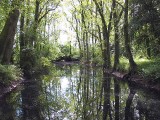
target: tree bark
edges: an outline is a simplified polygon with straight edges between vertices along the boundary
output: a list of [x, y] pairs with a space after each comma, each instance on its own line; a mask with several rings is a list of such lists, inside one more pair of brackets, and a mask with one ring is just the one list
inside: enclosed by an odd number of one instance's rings
[[34, 49], [37, 45], [37, 41], [38, 43], [37, 38], [37, 30], [39, 22], [39, 16], [40, 12], [39, 14], [40, 5], [40, 1], [38, 0], [36, 0], [36, 1], [35, 5], [36, 3], [35, 11], [34, 20], [35, 18], [34, 22], [33, 31], [34, 35], [33, 33], [33, 38], [32, 45], [30, 46], [34, 46]]
[[125, 43], [125, 47], [128, 59], [129, 59], [130, 69], [130, 70], [135, 72], [137, 68], [137, 66], [134, 60], [131, 52], [130, 43], [128, 29], [128, 0], [125, 0], [125, 7], [124, 22], [124, 33]]
[[0, 62], [3, 64], [9, 64], [11, 59], [13, 45], [14, 43], [14, 39], [16, 31], [17, 24], [19, 16], [19, 11], [16, 7], [15, 9], [11, 11], [6, 22], [4, 27], [0, 35]]
[[[103, 14], [102, 3], [99, 4], [96, 0], [93, 0], [96, 6], [101, 18], [102, 23], [102, 27], [103, 35], [104, 42], [103, 45], [104, 43], [103, 51], [104, 55], [103, 53], [104, 65], [106, 68], [110, 68], [111, 64], [110, 59], [110, 49], [109, 40], [111, 28], [112, 13], [112, 11], [113, 9], [111, 11], [109, 20], [109, 24], [107, 26], [106, 23], [105, 16]], [[113, 8], [113, 4], [112, 3], [112, 8]]]
[[116, 70], [118, 65], [119, 65], [119, 36], [118, 31], [119, 33], [118, 27], [118, 23], [117, 18], [118, 20], [117, 16], [116, 7], [116, 0], [113, 0], [113, 12], [114, 10], [113, 14], [114, 26], [114, 35], [115, 33], [114, 39], [115, 45], [115, 49], [114, 54], [115, 52], [114, 57], [114, 61], [113, 70]]
[[151, 54], [150, 43], [149, 38], [146, 38], [146, 44], [147, 56], [149, 58], [151, 58]]
[[113, 0], [113, 14], [114, 28], [114, 37], [115, 35], [114, 40], [115, 47], [114, 56], [114, 60], [113, 71], [118, 69], [119, 64], [120, 48], [119, 43], [120, 45], [119, 34], [119, 30], [118, 25], [120, 20], [123, 13], [123, 7], [120, 13], [119, 12], [119, 16], [117, 13], [116, 8], [117, 10], [116, 0]]
[[24, 30], [24, 20], [25, 16], [24, 18], [24, 12], [22, 12], [20, 20], [20, 41], [19, 39], [20, 45], [20, 65], [22, 68], [23, 62], [23, 58], [22, 60], [23, 54], [22, 56], [23, 52], [24, 47], [25, 49], [26, 44], [25, 43]]

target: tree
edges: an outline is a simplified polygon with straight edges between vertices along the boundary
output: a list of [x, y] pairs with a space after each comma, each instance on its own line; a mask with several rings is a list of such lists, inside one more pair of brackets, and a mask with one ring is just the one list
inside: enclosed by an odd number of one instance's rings
[[120, 20], [123, 13], [124, 7], [123, 9], [123, 5], [122, 7], [121, 5], [122, 9], [119, 14], [119, 15], [118, 17], [118, 13], [116, 9], [118, 9], [118, 5], [116, 4], [116, 0], [113, 0], [113, 14], [114, 28], [114, 41], [115, 47], [114, 51], [115, 49], [114, 56], [114, 61], [113, 70], [114, 70], [118, 69], [119, 63], [120, 52], [120, 48], [119, 43], [120, 45], [119, 30], [118, 25]]
[[134, 38], [135, 38], [137, 43], [135, 43], [140, 45], [142, 50], [146, 53], [148, 58], [150, 58], [158, 55], [159, 54], [160, 40], [159, 30], [160, 28], [159, 20], [160, 14], [158, 6], [160, 5], [160, 2], [157, 0], [142, 0], [140, 1], [136, 0], [132, 0], [131, 7], [132, 7], [131, 12], [132, 16], [130, 25], [134, 34]]
[[14, 39], [16, 31], [17, 25], [18, 20], [20, 12], [19, 14], [19, 11], [20, 1], [18, 0], [14, 0], [12, 1], [12, 5], [13, 9], [10, 12], [7, 19], [3, 29], [0, 35], [0, 62], [3, 64], [9, 64], [11, 59], [13, 45], [14, 43]]
[[129, 37], [128, 22], [128, 0], [125, 0], [125, 5], [124, 20], [124, 32], [125, 46], [126, 51], [128, 59], [129, 59], [129, 62], [131, 71], [134, 71], [132, 72], [136, 71], [137, 67], [137, 66], [134, 60], [131, 52], [130, 43]]
[[98, 2], [95, 0], [93, 0], [96, 6], [98, 11], [101, 18], [102, 26], [103, 35], [104, 43], [103, 41], [104, 45], [103, 52], [104, 66], [106, 66], [106, 68], [110, 68], [111, 67], [110, 56], [110, 41], [109, 41], [111, 29], [111, 25], [112, 21], [111, 23], [113, 11], [113, 5], [112, 3], [111, 11], [109, 17], [109, 21], [108, 26], [106, 23], [105, 16], [103, 12], [103, 3], [102, 1]]

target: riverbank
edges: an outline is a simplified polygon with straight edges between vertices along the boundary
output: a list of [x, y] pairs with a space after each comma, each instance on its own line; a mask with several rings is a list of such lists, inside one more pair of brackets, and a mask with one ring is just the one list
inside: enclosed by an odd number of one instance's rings
[[[159, 74], [158, 71], [159, 68], [157, 68], [159, 61], [154, 59], [155, 60], [142, 59], [140, 59], [137, 61], [138, 65], [138, 70], [136, 74], [131, 75], [127, 75], [127, 71], [129, 64], [128, 66], [127, 60], [125, 61], [121, 61], [123, 66], [123, 69], [122, 66], [120, 71], [116, 71], [112, 72], [112, 70], [106, 70], [107, 73], [111, 74], [116, 77], [120, 79], [121, 80], [128, 82], [133, 85], [137, 87], [139, 87], [150, 90], [155, 92], [160, 93], [160, 79], [158, 75]], [[97, 67], [103, 67], [100, 65], [101, 66], [96, 66], [91, 64], [87, 64], [79, 62], [55, 62], [56, 65], [60, 66], [76, 64], [79, 64], [83, 66], [89, 66], [94, 68]], [[154, 67], [155, 66], [157, 67]]]
[[107, 72], [118, 78], [121, 80], [123, 80], [129, 83], [130, 84], [134, 85], [134, 86], [143, 88], [153, 91], [157, 93], [160, 93], [160, 86], [159, 79], [155, 79], [147, 77], [145, 77], [139, 74], [131, 75], [130, 77], [126, 78], [124, 77], [128, 74], [116, 71], [114, 72], [109, 72], [109, 71]]
[[111, 73], [114, 75], [121, 78], [122, 79], [127, 79], [125, 80], [137, 86], [149, 89], [150, 90], [160, 93], [160, 71], [159, 73], [160, 69], [160, 58], [149, 58], [151, 59], [145, 58], [141, 58], [139, 57], [135, 58], [135, 62], [136, 62], [138, 67], [137, 68], [137, 73], [132, 75], [130, 75], [126, 77], [129, 67], [129, 64], [127, 59], [122, 57], [120, 59], [121, 68], [120, 66], [121, 70], [120, 69], [119, 73], [115, 72]]
[[[160, 79], [159, 77], [157, 78], [152, 75], [148, 76], [143, 74], [140, 73], [142, 72], [138, 72], [137, 74], [132, 75], [128, 77], [124, 77], [127, 75], [127, 71], [123, 70], [119, 71], [115, 71], [113, 72], [110, 70], [106, 70], [107, 73], [111, 74], [116, 77], [120, 79], [121, 80], [128, 82], [132, 85], [136, 86], [137, 87], [141, 87], [155, 92], [160, 93]], [[17, 80], [19, 81], [14, 81], [8, 85], [6, 86], [0, 86], [0, 97], [1, 97], [5, 94], [9, 93], [15, 89], [19, 85], [24, 81], [22, 80]], [[76, 64], [84, 66], [84, 67], [89, 66], [94, 68], [95, 67], [103, 67], [101, 66], [96, 66], [89, 64], [83, 64], [78, 61], [70, 62], [60, 61], [62, 62], [55, 62], [53, 63], [59, 66], [65, 66], [69, 65]], [[143, 70], [147, 70], [147, 64], [146, 67], [143, 67]], [[155, 65], [152, 60], [152, 66], [153, 64]], [[139, 66], [142, 68], [142, 65]], [[147, 63], [148, 65], [149, 67], [149, 63]]]
[[5, 86], [0, 86], [0, 98], [2, 98], [4, 96], [8, 94], [17, 88], [17, 86], [18, 86], [24, 81], [22, 80], [18, 80], [16, 81], [11, 81], [13, 82], [9, 85]]
[[0, 98], [4, 95], [10, 92], [16, 88], [23, 80], [22, 79], [23, 73], [22, 75], [22, 70], [16, 66], [14, 65], [1, 65], [0, 63]]

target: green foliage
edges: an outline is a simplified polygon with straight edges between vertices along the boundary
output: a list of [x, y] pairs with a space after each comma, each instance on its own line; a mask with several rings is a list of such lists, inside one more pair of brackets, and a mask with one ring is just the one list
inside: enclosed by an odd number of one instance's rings
[[[160, 60], [159, 58], [155, 59], [140, 58], [136, 58], [135, 61], [136, 62], [138, 66], [138, 70], [139, 74], [140, 74], [145, 77], [158, 78], [160, 77], [160, 72], [159, 74], [160, 68]], [[128, 71], [129, 69], [129, 63], [127, 59], [123, 57], [121, 57], [120, 60], [120, 64], [119, 66], [120, 70], [124, 71]]]
[[21, 58], [21, 65], [22, 69], [26, 70], [30, 70], [28, 71], [32, 70], [33, 66], [34, 67], [36, 63], [36, 57], [37, 57], [34, 49], [28, 48], [25, 49], [24, 48], [22, 52], [21, 55], [22, 53]]
[[136, 61], [139, 67], [139, 71], [142, 75], [146, 77], [150, 77], [159, 78], [160, 76], [160, 72], [159, 74], [160, 68], [160, 59], [156, 58], [158, 59], [149, 59], [151, 60], [144, 58], [140, 58], [142, 59], [136, 59]]
[[124, 71], [128, 71], [129, 69], [129, 63], [127, 58], [125, 57], [120, 57], [120, 63], [118, 67], [120, 70]]
[[70, 54], [70, 49], [71, 49], [69, 44], [65, 45], [59, 45], [61, 52], [62, 56], [69, 56]]
[[0, 82], [1, 82], [6, 85], [8, 85], [14, 80], [20, 80], [22, 76], [22, 74], [21, 69], [18, 68], [14, 65], [1, 65], [0, 63]]
[[94, 47], [94, 54], [93, 63], [100, 64], [100, 65], [104, 62], [102, 58], [102, 52], [98, 45]]
[[44, 67], [50, 66], [51, 64], [50, 60], [48, 58], [42, 57], [40, 59], [40, 64]]
[[35, 70], [33, 71], [39, 72], [43, 72], [45, 75], [47, 72], [47, 75], [50, 70], [48, 69], [51, 69], [51, 61], [46, 57], [42, 57], [36, 60], [36, 64], [33, 69]]

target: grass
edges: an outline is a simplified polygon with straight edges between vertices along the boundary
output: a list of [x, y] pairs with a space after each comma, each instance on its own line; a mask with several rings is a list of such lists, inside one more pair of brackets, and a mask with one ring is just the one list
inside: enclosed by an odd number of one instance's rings
[[124, 57], [120, 57], [120, 65], [118, 66], [120, 70], [125, 71], [125, 72], [129, 70], [129, 63], [128, 59], [127, 59]]
[[[160, 58], [154, 58], [150, 59], [144, 58], [136, 58], [135, 61], [136, 62], [138, 66], [138, 70], [139, 74], [144, 75], [142, 76], [147, 77], [160, 78], [160, 71], [159, 73], [160, 69]], [[129, 63], [128, 61], [125, 57], [121, 57], [120, 60], [120, 64], [119, 68], [124, 71], [128, 71], [129, 69]]]
[[21, 69], [18, 68], [14, 65], [1, 65], [0, 63], [0, 82], [4, 84], [5, 85], [9, 85], [12, 81], [21, 79], [22, 75]]
[[146, 77], [150, 77], [159, 78], [160, 76], [160, 71], [159, 73], [160, 69], [160, 58], [150, 59], [144, 58], [140, 58], [142, 59], [135, 59], [135, 63], [136, 62], [138, 66], [139, 72], [145, 76]]

